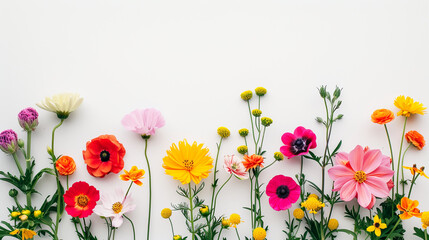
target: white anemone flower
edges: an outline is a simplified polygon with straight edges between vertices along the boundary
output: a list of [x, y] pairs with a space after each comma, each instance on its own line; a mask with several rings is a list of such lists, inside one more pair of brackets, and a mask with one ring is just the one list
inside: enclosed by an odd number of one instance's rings
[[123, 222], [123, 214], [131, 211], [135, 209], [136, 205], [135, 204], [129, 193], [124, 199], [125, 195], [121, 189], [116, 189], [115, 191], [107, 193], [101, 193], [101, 204], [97, 205], [93, 210], [94, 213], [100, 216], [107, 217], [112, 217], [112, 226], [117, 228], [121, 226]]
[[225, 155], [224, 160], [224, 168], [227, 173], [232, 174], [241, 180], [246, 179], [248, 179], [248, 173], [242, 162], [244, 161], [237, 156], [233, 155]]
[[69, 114], [77, 109], [81, 104], [83, 100], [83, 99], [79, 94], [75, 93], [61, 93], [63, 94], [58, 94], [54, 95], [51, 97], [47, 97], [39, 103], [35, 104], [39, 107], [45, 110], [53, 112], [57, 114], [58, 118], [62, 119], [66, 119], [69, 115]]

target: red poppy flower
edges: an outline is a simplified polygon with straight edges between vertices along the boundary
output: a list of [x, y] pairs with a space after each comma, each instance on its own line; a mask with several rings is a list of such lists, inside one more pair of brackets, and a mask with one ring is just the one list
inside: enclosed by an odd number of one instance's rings
[[103, 177], [111, 172], [115, 173], [119, 173], [123, 169], [124, 165], [123, 158], [126, 152], [122, 144], [118, 142], [115, 136], [111, 135], [102, 135], [98, 137], [93, 139], [86, 144], [86, 151], [83, 151], [83, 156], [84, 160], [87, 165], [87, 169], [90, 174], [95, 177]]
[[75, 183], [65, 192], [64, 197], [64, 201], [66, 204], [65, 210], [70, 216], [75, 217], [83, 218], [88, 216], [92, 214], [93, 209], [96, 205], [96, 203], [100, 198], [99, 191], [94, 187], [85, 182], [81, 181]]

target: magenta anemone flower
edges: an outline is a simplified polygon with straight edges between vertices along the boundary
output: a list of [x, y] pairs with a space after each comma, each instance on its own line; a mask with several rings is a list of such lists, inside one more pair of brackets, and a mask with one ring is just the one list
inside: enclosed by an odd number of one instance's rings
[[37, 111], [33, 108], [29, 107], [30, 108], [26, 108], [20, 111], [18, 115], [18, 120], [20, 125], [24, 130], [28, 132], [33, 131], [35, 130], [38, 124], [38, 117], [39, 115]]
[[155, 134], [155, 130], [164, 126], [165, 124], [164, 118], [158, 110], [151, 108], [146, 109], [138, 109], [124, 116], [121, 122], [124, 127], [130, 130], [143, 136], [150, 136]]
[[241, 179], [247, 179], [248, 177], [248, 173], [246, 170], [246, 169], [243, 164], [243, 160], [238, 157], [239, 156], [231, 155], [226, 155], [224, 158], [224, 168], [227, 173], [232, 174], [238, 178]]
[[381, 150], [364, 150], [361, 146], [357, 145], [349, 154], [345, 153], [339, 153], [336, 158], [336, 165], [327, 171], [330, 177], [334, 182], [334, 187], [333, 191], [340, 191], [340, 196], [343, 201], [349, 201], [356, 197], [360, 205], [365, 208], [372, 207], [375, 201], [375, 197], [383, 198], [389, 196], [389, 190], [388, 183], [391, 179], [394, 173], [387, 165], [388, 158], [382, 155]]
[[284, 146], [280, 147], [280, 152], [284, 155], [289, 159], [295, 156], [306, 155], [309, 151], [309, 149], [317, 148], [316, 140], [316, 136], [310, 129], [306, 129], [300, 126], [295, 129], [293, 134], [291, 133], [284, 133], [281, 138], [282, 142], [283, 142]]
[[272, 208], [277, 211], [285, 210], [289, 209], [292, 205], [294, 203], [299, 199], [301, 189], [299, 185], [290, 177], [282, 175], [277, 175], [271, 179], [266, 188], [266, 193], [269, 197], [269, 203]]

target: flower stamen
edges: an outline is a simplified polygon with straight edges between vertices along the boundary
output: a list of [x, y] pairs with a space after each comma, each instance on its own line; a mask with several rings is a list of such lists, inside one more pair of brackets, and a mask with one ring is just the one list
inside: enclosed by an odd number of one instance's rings
[[112, 209], [115, 213], [119, 213], [121, 212], [123, 207], [122, 203], [118, 202], [117, 202], [112, 205]]
[[80, 207], [83, 208], [87, 206], [88, 204], [89, 199], [88, 196], [84, 195], [78, 195], [76, 200], [76, 204]]
[[354, 176], [354, 178], [358, 183], [362, 183], [366, 181], [366, 173], [362, 171], [357, 171]]

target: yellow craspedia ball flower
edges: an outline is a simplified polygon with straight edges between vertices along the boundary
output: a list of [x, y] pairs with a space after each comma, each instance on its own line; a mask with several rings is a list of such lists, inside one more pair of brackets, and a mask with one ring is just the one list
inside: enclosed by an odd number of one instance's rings
[[232, 227], [236, 228], [236, 226], [242, 222], [241, 219], [240, 215], [238, 214], [234, 213], [230, 215], [229, 222]]
[[266, 237], [266, 232], [264, 228], [258, 227], [253, 230], [253, 238], [256, 240], [264, 240]]
[[230, 130], [228, 128], [224, 127], [219, 127], [217, 130], [218, 136], [219, 134], [222, 138], [226, 138], [230, 136]]
[[253, 111], [252, 109], [252, 115], [256, 117], [260, 117], [262, 115], [262, 111], [258, 109], [254, 109]]
[[41, 216], [42, 212], [40, 210], [36, 210], [37, 211], [34, 211], [33, 215], [35, 216], [33, 217], [39, 218]]
[[274, 154], [274, 158], [275, 160], [280, 161], [284, 159], [284, 155], [280, 152], [275, 152]]
[[308, 211], [309, 209], [309, 213], [313, 213], [316, 214], [321, 208], [325, 207], [325, 204], [321, 202], [317, 199], [314, 197], [308, 197], [306, 201], [301, 203], [301, 207], [305, 207]]
[[297, 219], [299, 220], [303, 218], [304, 216], [304, 211], [300, 208], [296, 208], [293, 212], [293, 216]]
[[240, 154], [244, 154], [248, 152], [248, 147], [244, 145], [240, 146], [237, 148], [237, 150]]
[[318, 200], [319, 199], [318, 195], [314, 194], [311, 194], [307, 197], [310, 198], [316, 198]]
[[164, 208], [163, 210], [162, 208], [161, 215], [162, 217], [166, 219], [170, 218], [172, 214], [172, 210], [168, 208]]
[[260, 96], [264, 96], [267, 92], [267, 89], [266, 89], [262, 87], [257, 87], [255, 90], [256, 95]]
[[22, 214], [19, 212], [13, 211], [15, 212], [11, 212], [11, 214], [10, 214], [12, 218], [15, 218], [19, 216], [20, 215]]
[[261, 120], [261, 124], [266, 127], [270, 126], [273, 122], [274, 121], [270, 118], [266, 117], [262, 117]]
[[422, 226], [425, 230], [429, 225], [429, 213], [427, 210], [425, 213], [424, 211], [421, 217]]
[[173, 240], [182, 240], [182, 237], [179, 235], [174, 235], [173, 238]]
[[333, 218], [329, 220], [328, 224], [328, 228], [332, 231], [338, 228], [339, 224], [338, 220]]
[[240, 136], [245, 137], [248, 135], [249, 131], [248, 129], [244, 128], [242, 129], [241, 129], [238, 131]]
[[241, 93], [241, 98], [246, 101], [250, 100], [251, 99], [253, 95], [252, 91], [248, 90]]

